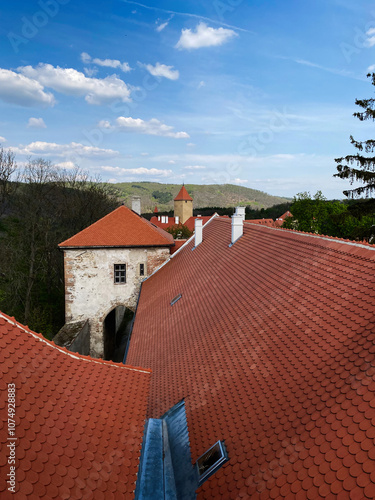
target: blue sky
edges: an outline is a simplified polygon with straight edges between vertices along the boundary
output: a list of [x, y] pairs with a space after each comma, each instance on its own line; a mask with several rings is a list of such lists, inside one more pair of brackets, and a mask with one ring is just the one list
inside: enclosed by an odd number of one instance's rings
[[212, 184], [227, 183], [242, 185], [277, 195], [291, 197], [302, 190], [315, 193], [319, 188], [327, 198], [342, 198], [342, 191], [350, 186], [348, 182], [331, 177], [336, 171], [334, 158], [353, 153], [349, 140], [350, 133], [358, 140], [373, 138], [373, 123], [361, 123], [351, 115], [356, 111], [355, 98], [373, 97], [373, 88], [366, 76], [375, 64], [375, 7], [366, 1], [353, 2], [348, 0], [283, 1], [238, 0], [134, 2], [122, 0], [51, 0], [27, 1], [1, 2], [0, 15], [0, 144], [14, 150], [19, 163], [41, 157], [68, 169], [76, 165], [109, 182], [150, 180], [160, 182]]

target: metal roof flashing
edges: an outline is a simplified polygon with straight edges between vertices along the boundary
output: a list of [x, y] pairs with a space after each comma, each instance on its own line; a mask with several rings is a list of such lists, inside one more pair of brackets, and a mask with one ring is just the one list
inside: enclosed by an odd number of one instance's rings
[[182, 400], [165, 413], [161, 418], [157, 419], [150, 418], [146, 424], [139, 468], [138, 477], [135, 494], [135, 500], [192, 500], [196, 498], [195, 491], [199, 485], [196, 470], [191, 463], [190, 447], [184, 401]]

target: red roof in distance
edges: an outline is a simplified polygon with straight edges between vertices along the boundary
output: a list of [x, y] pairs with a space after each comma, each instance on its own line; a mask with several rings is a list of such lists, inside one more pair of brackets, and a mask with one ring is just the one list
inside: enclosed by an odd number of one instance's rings
[[157, 206], [155, 206], [153, 214], [154, 213], [158, 213], [158, 209]]
[[193, 201], [192, 197], [189, 195], [184, 185], [183, 185], [180, 190], [176, 197], [175, 196], [174, 201]]
[[[4, 397], [0, 398], [0, 440], [2, 452], [0, 456], [0, 498], [6, 500], [39, 500], [91, 498], [133, 499], [141, 450], [151, 374], [148, 370], [91, 358], [70, 352], [52, 343], [0, 312], [0, 389]], [[6, 396], [10, 386], [15, 392], [15, 445], [16, 489], [15, 494], [8, 491], [7, 476], [9, 470], [7, 446], [12, 441], [6, 418], [7, 413]]]
[[59, 244], [59, 247], [118, 247], [159, 246], [169, 246], [173, 244], [173, 236], [140, 216], [125, 206], [121, 206], [116, 209], [104, 217], [70, 238]]

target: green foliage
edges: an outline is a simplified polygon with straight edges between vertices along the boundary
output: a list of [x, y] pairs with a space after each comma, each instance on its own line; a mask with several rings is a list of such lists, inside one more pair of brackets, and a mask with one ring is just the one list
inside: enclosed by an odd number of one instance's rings
[[166, 229], [166, 231], [173, 235], [174, 239], [186, 239], [190, 237], [193, 233], [186, 225], [180, 224], [179, 225], [175, 225], [170, 227]]
[[[190, 184], [185, 186], [188, 192], [194, 199], [193, 205], [196, 210], [202, 207], [218, 207], [232, 209], [239, 204], [246, 205], [257, 206], [260, 208], [267, 208], [279, 203], [289, 201], [285, 198], [279, 197], [269, 195], [261, 191], [241, 186], [227, 184], [221, 185], [217, 184], [205, 185]], [[118, 190], [121, 199], [128, 201], [132, 195], [137, 195], [141, 196], [141, 205], [143, 214], [152, 213], [156, 203], [160, 212], [167, 212], [173, 208], [173, 199], [181, 189], [181, 185], [171, 184], [164, 184], [153, 182], [131, 182], [127, 183], [120, 183], [112, 185]], [[154, 192], [170, 193], [170, 197], [168, 203], [163, 203], [152, 196]]]
[[82, 171], [66, 172], [41, 159], [28, 162], [22, 173], [23, 182], [18, 184], [18, 188], [7, 202], [7, 211], [2, 220], [2, 231], [0, 235], [0, 308], [35, 330], [49, 337], [54, 336], [64, 323], [64, 288], [63, 253], [57, 248], [59, 243], [83, 229], [105, 215], [118, 206], [116, 195], [110, 188], [92, 181]]
[[[367, 197], [375, 191], [375, 140], [371, 139], [362, 142], [354, 140], [353, 136], [350, 136], [350, 143], [359, 151], [354, 155], [350, 155], [335, 159], [338, 173], [333, 176], [345, 179], [349, 179], [351, 185], [355, 181], [360, 181], [363, 185], [359, 187], [344, 191], [344, 195], [350, 198], [357, 197], [364, 195]], [[375, 120], [375, 98], [360, 100], [356, 99], [355, 104], [361, 107], [365, 111], [353, 113], [360, 121], [371, 120]], [[375, 85], [375, 72], [366, 76], [371, 78], [372, 85]], [[363, 152], [371, 155], [369, 156], [363, 155]]]
[[271, 207], [258, 209], [251, 206], [246, 206], [246, 219], [267, 219], [272, 218], [274, 221], [290, 209], [292, 202], [284, 202], [286, 203], [277, 204]]
[[172, 200], [172, 194], [168, 192], [158, 191], [153, 191], [152, 194], [153, 198], [158, 202], [165, 204]]
[[372, 227], [375, 221], [373, 214], [356, 216], [349, 209], [349, 204], [337, 200], [327, 201], [319, 190], [313, 197], [307, 192], [297, 194], [290, 208], [293, 217], [287, 218], [282, 227], [296, 229], [302, 231], [354, 240], [370, 240], [373, 232]]

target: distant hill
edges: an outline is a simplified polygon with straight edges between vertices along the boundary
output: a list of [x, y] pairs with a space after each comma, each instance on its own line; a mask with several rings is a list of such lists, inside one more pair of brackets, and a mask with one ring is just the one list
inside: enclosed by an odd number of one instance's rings
[[[260, 191], [241, 186], [228, 184], [220, 185], [208, 185], [186, 184], [184, 185], [194, 201], [194, 208], [211, 207], [234, 207], [238, 205], [249, 205], [253, 208], [268, 208], [274, 205], [286, 202], [287, 198], [272, 196]], [[157, 205], [159, 211], [166, 211], [173, 210], [173, 200], [181, 188], [181, 184], [166, 184], [151, 182], [129, 182], [127, 183], [118, 183], [113, 185], [119, 192], [120, 198], [129, 206], [131, 202], [131, 196], [136, 195], [141, 197], [141, 205], [142, 213], [152, 212]]]

